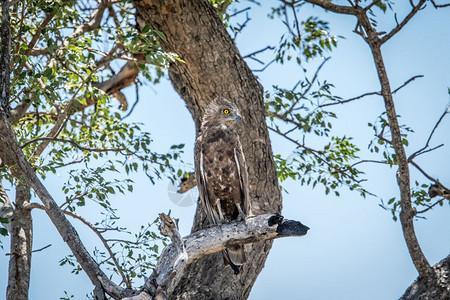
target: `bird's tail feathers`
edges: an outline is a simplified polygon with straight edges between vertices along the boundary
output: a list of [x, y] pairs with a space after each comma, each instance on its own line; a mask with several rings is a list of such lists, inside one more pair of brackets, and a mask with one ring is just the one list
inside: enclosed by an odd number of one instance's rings
[[223, 255], [226, 266], [228, 264], [232, 268], [236, 275], [239, 274], [241, 267], [246, 261], [244, 246], [240, 245], [236, 245], [228, 248], [223, 251]]

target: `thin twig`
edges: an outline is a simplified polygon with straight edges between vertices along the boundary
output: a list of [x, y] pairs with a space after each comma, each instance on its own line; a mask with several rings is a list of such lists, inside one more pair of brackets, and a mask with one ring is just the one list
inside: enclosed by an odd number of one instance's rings
[[[331, 59], [331, 57], [328, 57], [324, 59], [316, 70], [311, 81], [310, 82], [307, 78], [306, 80], [308, 83], [309, 84], [307, 88], [301, 94], [297, 101], [293, 101], [292, 105], [291, 106], [285, 113], [288, 114], [292, 112], [297, 104], [298, 104], [299, 100], [305, 98], [305, 94], [306, 96], [314, 84], [318, 77], [320, 71], [325, 64], [325, 63]], [[295, 89], [300, 82], [300, 81], [294, 86], [293, 90], [295, 90]]]
[[369, 92], [355, 97], [344, 100], [339, 100], [335, 102], [323, 104], [319, 105], [318, 108], [322, 108], [323, 107], [336, 105], [343, 104], [357, 100], [368, 96], [375, 95], [381, 96], [381, 93], [379, 92]]
[[123, 120], [132, 114], [132, 113], [139, 102], [140, 98], [139, 97], [139, 87], [137, 81], [135, 84], [135, 91], [136, 99], [131, 108], [129, 112], [123, 117], [122, 116], [122, 120]]
[[235, 12], [233, 14], [229, 15], [230, 18], [235, 16], [239, 14], [247, 11], [251, 9], [251, 7], [247, 7], [243, 9]]
[[[66, 215], [70, 216], [80, 221], [92, 230], [98, 237], [102, 242], [105, 248], [108, 252], [118, 271], [121, 276], [124, 283], [126, 284], [127, 288], [131, 288], [131, 284], [123, 272], [120, 266], [120, 265], [111, 249], [108, 244], [106, 240], [93, 224], [88, 221], [79, 215], [70, 211], [62, 210], [62, 212]], [[45, 211], [46, 209], [44, 206], [37, 203], [31, 203], [33, 204], [33, 208], [37, 208]], [[32, 206], [30, 204], [28, 207]]]
[[350, 166], [352, 168], [357, 165], [364, 163], [371, 163], [384, 164], [388, 164], [388, 162], [386, 161], [370, 160], [362, 160], [360, 161], [355, 163]]
[[14, 5], [20, 1], [21, 0], [10, 0], [8, 4], [9, 8], [10, 7]]
[[335, 169], [337, 171], [335, 172], [329, 172], [332, 174], [339, 173], [343, 175], [343, 176], [353, 180], [358, 183], [360, 183], [364, 181], [365, 180], [356, 180], [353, 176], [349, 175], [343, 170], [335, 167], [331, 165], [329, 161], [327, 161], [327, 159], [321, 157], [322, 154], [323, 156], [323, 151], [313, 149], [306, 146], [291, 138], [287, 135], [283, 133], [278, 130], [271, 127], [268, 127], [268, 129], [280, 135], [298, 146], [298, 148], [302, 148], [309, 152], [315, 156], [319, 162], [323, 162], [324, 163], [331, 169]]
[[370, 4], [363, 9], [366, 11], [370, 10], [373, 6], [380, 2], [380, 0], [375, 0], [370, 3], [372, 4]]
[[[42, 22], [37, 28], [37, 29], [31, 40], [27, 46], [27, 50], [25, 54], [25, 56], [29, 56], [34, 47], [38, 41], [42, 31], [50, 22], [53, 18], [55, 14], [53, 13], [49, 13]], [[17, 67], [15, 73], [20, 74], [27, 61], [28, 60], [23, 60], [23, 62]]]
[[112, 148], [113, 149], [107, 148], [103, 148], [101, 149], [84, 147], [73, 141], [68, 139], [55, 138], [49, 137], [39, 137], [26, 142], [19, 147], [24, 148], [29, 145], [40, 141], [45, 141], [49, 142], [47, 144], [50, 142], [60, 142], [69, 143], [75, 147], [83, 151], [96, 152], [118, 152], [126, 150], [127, 149], [119, 148], [116, 149]]
[[52, 246], [52, 244], [48, 244], [48, 245], [43, 247], [39, 249], [33, 250], [32, 253], [39, 252], [48, 248]]
[[431, 1], [433, 5], [436, 9], [439, 8], [450, 7], [450, 3], [442, 4], [436, 4], [434, 0], [431, 0]]
[[393, 29], [387, 34], [380, 39], [380, 44], [382, 44], [389, 40], [391, 38], [404, 27], [415, 14], [420, 10], [427, 0], [420, 0], [420, 2], [416, 5], [410, 4], [414, 7], [413, 8], [409, 14], [404, 18], [402, 22]]
[[273, 63], [277, 60], [275, 59], [272, 60], [262, 68], [261, 69], [251, 70], [254, 72], [262, 72], [267, 68]]
[[444, 146], [444, 144], [441, 144], [437, 146], [429, 149], [427, 150], [422, 151], [415, 155], [415, 157], [417, 157], [424, 154], [435, 150]]
[[428, 148], [432, 137], [435, 131], [441, 122], [448, 112], [450, 105], [447, 105], [444, 111], [434, 126], [424, 146], [420, 149], [412, 154], [408, 159], [408, 161], [410, 161], [414, 159], [415, 157], [419, 155], [436, 149], [440, 147], [441, 147], [441, 145], [437, 147], [436, 147], [431, 150], [424, 152], [424, 150]]
[[417, 214], [421, 214], [427, 212], [427, 211], [432, 209], [435, 206], [440, 203], [443, 203], [441, 202], [445, 199], [440, 199], [438, 200], [434, 203], [432, 205], [424, 204], [423, 205], [427, 206], [427, 208], [416, 212]]
[[269, 50], [273, 50], [276, 48], [272, 46], [266, 46], [265, 48], [258, 50], [244, 56], [242, 57], [245, 58], [249, 58], [255, 55], [263, 52]]
[[411, 82], [418, 78], [421, 78], [425, 76], [423, 75], [417, 75], [415, 76], [414, 76], [408, 80], [403, 84], [393, 91], [392, 94], [394, 94], [407, 85]]
[[411, 164], [428, 179], [431, 181], [432, 181], [437, 184], [437, 185], [442, 187], [448, 190], [440, 181], [434, 178], [425, 172], [417, 163], [412, 160], [408, 162]]

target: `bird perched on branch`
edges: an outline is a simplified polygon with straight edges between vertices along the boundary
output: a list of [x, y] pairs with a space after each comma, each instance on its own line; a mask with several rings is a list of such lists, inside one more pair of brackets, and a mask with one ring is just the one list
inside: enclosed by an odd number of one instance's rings
[[[237, 106], [226, 99], [219, 97], [214, 100], [207, 108], [201, 124], [200, 131], [196, 141], [195, 150], [195, 164], [197, 185], [202, 203], [209, 221], [211, 225], [218, 225], [236, 220], [245, 220], [246, 216], [250, 215], [250, 205], [247, 168], [239, 137], [235, 129], [242, 124], [242, 119]], [[226, 248], [223, 252], [225, 264], [229, 264], [237, 275], [242, 266], [246, 262], [244, 247], [240, 245]]]

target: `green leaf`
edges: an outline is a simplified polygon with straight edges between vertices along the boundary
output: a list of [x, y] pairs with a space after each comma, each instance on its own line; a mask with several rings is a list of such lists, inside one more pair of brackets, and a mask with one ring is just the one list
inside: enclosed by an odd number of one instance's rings
[[6, 228], [0, 227], [0, 235], [4, 236], [8, 236], [8, 230], [7, 232]]
[[0, 223], [4, 223], [5, 224], [10, 223], [10, 220], [7, 218], [0, 217]]
[[151, 28], [151, 26], [147, 24], [147, 26], [146, 24], [142, 30], [141, 29], [142, 33], [146, 33], [150, 32]]

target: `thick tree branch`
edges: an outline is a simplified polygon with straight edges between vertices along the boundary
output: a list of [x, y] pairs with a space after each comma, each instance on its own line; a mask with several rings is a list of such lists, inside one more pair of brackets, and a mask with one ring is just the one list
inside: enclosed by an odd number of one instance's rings
[[165, 248], [156, 267], [154, 274], [146, 281], [144, 288], [141, 294], [128, 299], [136, 300], [143, 299], [170, 299], [171, 294], [187, 266], [193, 262], [204, 256], [221, 251], [228, 247], [239, 244], [240, 245], [259, 242], [278, 238], [294, 236], [302, 236], [306, 234], [309, 228], [298, 221], [286, 220], [278, 214], [269, 214], [261, 215], [249, 218], [246, 221], [230, 223], [201, 230], [183, 238], [179, 234], [176, 220], [162, 213], [161, 218], [163, 225], [160, 232], [172, 238], [172, 243]]
[[[113, 95], [119, 100], [122, 105], [122, 110], [125, 111], [128, 109], [128, 103], [125, 98], [120, 96], [120, 90], [128, 86], [133, 83], [136, 79], [140, 71], [138, 66], [136, 60], [132, 60], [127, 62], [121, 69], [118, 73], [114, 75], [106, 81], [93, 83], [93, 86], [103, 91], [109, 95]], [[140, 60], [144, 59], [143, 55], [136, 55], [134, 59]]]
[[8, 119], [11, 124], [13, 125], [17, 124], [22, 117], [23, 117], [27, 110], [30, 106], [31, 105], [31, 101], [21, 101], [15, 108], [10, 111], [10, 114]]
[[326, 0], [305, 0], [313, 5], [317, 5], [329, 11], [341, 14], [356, 15], [358, 14], [358, 10], [354, 7], [338, 5]]

